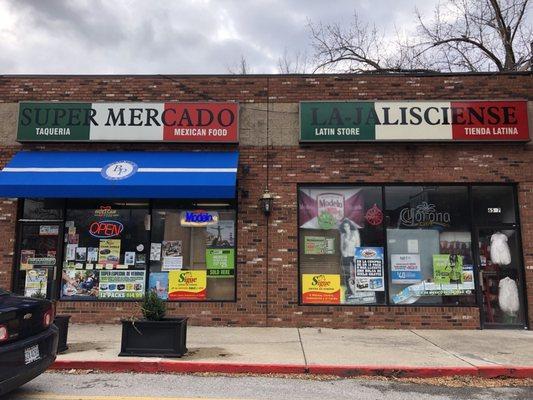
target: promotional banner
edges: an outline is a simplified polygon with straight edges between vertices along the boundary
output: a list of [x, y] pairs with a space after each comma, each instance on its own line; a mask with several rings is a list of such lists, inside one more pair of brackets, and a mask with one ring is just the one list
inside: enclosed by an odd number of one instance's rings
[[205, 300], [206, 296], [207, 275], [205, 270], [193, 270], [189, 271], [173, 270], [168, 273], [169, 287], [168, 300]]
[[110, 271], [100, 271], [99, 293], [97, 298], [106, 299], [139, 299], [144, 296], [145, 276], [145, 270], [128, 270], [122, 271], [112, 270]]
[[30, 141], [50, 141], [63, 142], [72, 141], [115, 142], [126, 141], [167, 142], [217, 142], [238, 143], [238, 104], [229, 102], [183, 103], [73, 103], [20, 102], [19, 109], [17, 140], [21, 142]]
[[299, 196], [299, 215], [300, 227], [306, 229], [337, 229], [345, 218], [348, 219], [355, 224], [358, 229], [364, 227], [364, 201], [360, 188], [355, 189], [349, 188], [344, 189], [340, 188], [336, 188], [332, 190], [316, 187], [318, 188], [310, 188], [300, 189]]
[[384, 262], [383, 247], [356, 247], [355, 251], [354, 266], [355, 286], [357, 291], [384, 291]]
[[232, 277], [234, 276], [235, 260], [235, 256], [234, 249], [206, 249], [206, 254], [207, 276], [213, 278], [218, 278]]
[[24, 296], [31, 297], [37, 295], [41, 295], [46, 297], [47, 293], [47, 289], [48, 269], [31, 269], [26, 271], [25, 284]]
[[216, 224], [206, 226], [206, 247], [224, 248], [228, 248], [234, 247], [234, 224], [235, 224], [233, 220], [218, 220]]
[[438, 284], [463, 283], [463, 257], [458, 255], [448, 254], [437, 254], [433, 256], [433, 263], [434, 283]]
[[341, 291], [340, 282], [340, 275], [336, 274], [302, 274], [302, 302], [305, 304], [340, 304]]
[[300, 142], [379, 141], [530, 141], [527, 108], [527, 101], [432, 101], [420, 102], [414, 101], [347, 102], [300, 102]]
[[391, 254], [391, 279], [393, 284], [412, 284], [419, 283], [422, 279], [420, 254]]
[[98, 297], [99, 287], [99, 273], [102, 271], [82, 270], [70, 267], [68, 268], [64, 268], [62, 272], [62, 277], [61, 298], [67, 300], [71, 299], [74, 300], [93, 300]]

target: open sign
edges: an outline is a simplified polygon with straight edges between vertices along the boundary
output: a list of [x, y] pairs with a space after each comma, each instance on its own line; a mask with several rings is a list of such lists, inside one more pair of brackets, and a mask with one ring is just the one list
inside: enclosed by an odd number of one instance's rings
[[123, 231], [123, 224], [117, 221], [109, 220], [105, 220], [103, 221], [97, 221], [92, 223], [89, 228], [89, 232], [93, 237], [100, 238], [109, 238], [117, 236]]

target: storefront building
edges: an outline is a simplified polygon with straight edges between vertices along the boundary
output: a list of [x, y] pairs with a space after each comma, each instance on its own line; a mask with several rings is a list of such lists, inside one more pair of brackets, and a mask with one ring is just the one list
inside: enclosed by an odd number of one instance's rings
[[140, 314], [139, 301], [147, 290], [154, 290], [167, 301], [168, 315], [188, 315], [192, 324], [252, 326], [316, 326], [354, 328], [528, 328], [533, 320], [533, 148], [529, 141], [533, 124], [533, 81], [530, 73], [504, 74], [420, 75], [119, 76], [4, 76], [0, 77], [0, 287], [25, 295], [43, 295], [57, 301], [58, 311], [70, 314], [74, 322], [109, 323]]

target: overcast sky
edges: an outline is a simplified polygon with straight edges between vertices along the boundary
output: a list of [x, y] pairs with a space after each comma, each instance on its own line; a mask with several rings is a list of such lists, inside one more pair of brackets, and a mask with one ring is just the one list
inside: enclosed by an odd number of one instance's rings
[[278, 73], [278, 59], [286, 52], [290, 55], [296, 53], [312, 55], [307, 21], [328, 23], [337, 21], [348, 23], [356, 9], [361, 19], [374, 23], [391, 34], [397, 29], [408, 32], [414, 28], [413, 17], [415, 6], [429, 16], [437, 0], [184, 0], [1, 0], [0, 5], [0, 74], [99, 74], [120, 73], [143, 74], [184, 74], [227, 73], [238, 65], [241, 56], [245, 57], [253, 73]]

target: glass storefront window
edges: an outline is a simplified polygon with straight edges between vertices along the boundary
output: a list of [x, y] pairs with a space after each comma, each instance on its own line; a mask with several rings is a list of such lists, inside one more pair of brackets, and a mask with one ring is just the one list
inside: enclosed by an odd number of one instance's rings
[[382, 207], [382, 191], [381, 187], [361, 186], [301, 186], [299, 190], [299, 231], [301, 302], [305, 304], [381, 304], [385, 303], [384, 250], [383, 216]]
[[516, 224], [516, 218], [514, 188], [510, 186], [472, 186], [472, 194], [474, 205], [474, 216], [476, 224], [485, 226], [499, 224]]
[[149, 203], [142, 201], [124, 201], [108, 200], [104, 201], [72, 200], [67, 203], [65, 227], [63, 267], [61, 277], [61, 300], [116, 300], [141, 299], [145, 292], [147, 253], [149, 248], [150, 224]]
[[389, 276], [389, 301], [393, 304], [475, 305], [474, 273], [472, 252], [470, 210], [467, 186], [393, 186], [385, 188], [385, 195], [387, 223], [387, 241]]
[[161, 201], [154, 204], [152, 222], [153, 220], [150, 254], [150, 266], [149, 289], [154, 290], [163, 298], [172, 301], [235, 301], [235, 273], [236, 251], [235, 243], [236, 213], [230, 204], [203, 203], [205, 204], [166, 202]]
[[42, 220], [53, 220], [62, 219], [63, 217], [64, 200], [60, 199], [25, 199], [23, 205], [23, 219]]

